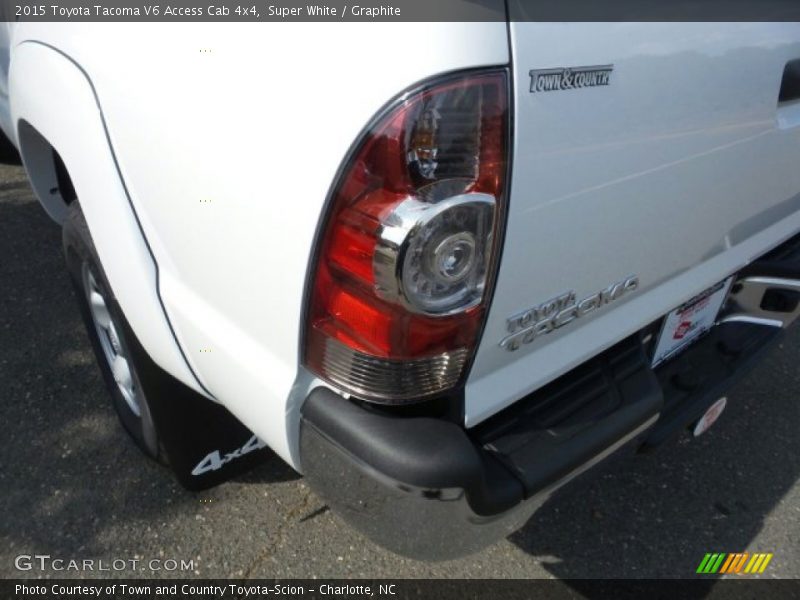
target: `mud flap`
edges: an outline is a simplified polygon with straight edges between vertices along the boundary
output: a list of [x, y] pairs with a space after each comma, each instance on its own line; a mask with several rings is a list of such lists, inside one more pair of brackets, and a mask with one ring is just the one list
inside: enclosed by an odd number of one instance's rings
[[207, 399], [173, 377], [155, 364], [141, 345], [126, 321], [125, 332], [130, 343], [139, 377], [147, 390], [150, 409], [159, 440], [168, 463], [181, 485], [190, 490], [197, 491], [217, 485], [251, 469], [265, 460], [272, 453], [261, 440], [222, 405]]

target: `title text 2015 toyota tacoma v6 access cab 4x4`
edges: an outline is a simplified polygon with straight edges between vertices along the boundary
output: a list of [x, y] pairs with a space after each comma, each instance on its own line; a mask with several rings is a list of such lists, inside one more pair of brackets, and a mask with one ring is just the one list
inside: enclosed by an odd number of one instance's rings
[[550, 492], [625, 444], [655, 446], [676, 430], [705, 431], [724, 407], [724, 391], [800, 311], [800, 23], [497, 23], [339, 23], [176, 24], [6, 23], [2, 30], [0, 124], [21, 155], [34, 189], [48, 214], [62, 225], [66, 261], [99, 363], [123, 424], [145, 453], [168, 464], [183, 484], [199, 490], [254, 465], [270, 448], [300, 472], [341, 517], [395, 552], [436, 559], [470, 552], [525, 523]]

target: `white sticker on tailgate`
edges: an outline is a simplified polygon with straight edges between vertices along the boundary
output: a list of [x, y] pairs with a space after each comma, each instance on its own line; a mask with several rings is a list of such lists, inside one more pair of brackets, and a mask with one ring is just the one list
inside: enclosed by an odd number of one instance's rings
[[719, 311], [731, 285], [733, 276], [717, 284], [690, 300], [671, 312], [666, 318], [662, 328], [653, 358], [652, 365], [654, 367], [677, 354], [714, 325]]

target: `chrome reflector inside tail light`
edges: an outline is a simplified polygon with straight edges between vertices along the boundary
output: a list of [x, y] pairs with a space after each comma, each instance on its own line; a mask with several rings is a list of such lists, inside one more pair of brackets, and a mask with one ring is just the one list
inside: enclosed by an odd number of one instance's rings
[[431, 315], [441, 315], [464, 311], [481, 302], [485, 284], [495, 200], [492, 195], [480, 193], [467, 193], [434, 202], [427, 202], [411, 197], [402, 202], [382, 221], [373, 260], [376, 293], [382, 298], [397, 303], [402, 303], [409, 311]]
[[404, 95], [369, 128], [341, 171], [321, 235], [307, 310], [305, 362], [311, 370], [339, 388], [367, 400], [386, 403], [403, 403], [425, 399], [458, 385], [475, 347], [485, 312], [487, 282], [494, 276], [503, 214], [508, 133], [507, 82], [505, 70], [450, 77]]

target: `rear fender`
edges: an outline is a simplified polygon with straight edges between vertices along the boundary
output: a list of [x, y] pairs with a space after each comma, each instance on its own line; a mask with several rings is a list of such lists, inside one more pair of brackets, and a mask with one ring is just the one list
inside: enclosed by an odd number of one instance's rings
[[75, 188], [79, 193], [81, 205], [96, 247], [114, 294], [142, 345], [155, 362], [172, 375], [196, 391], [203, 393], [202, 387], [188, 366], [175, 339], [158, 295], [157, 267], [150, 253], [126, 194], [107, 135], [101, 112], [91, 84], [80, 67], [58, 51], [40, 43], [24, 42], [15, 48], [9, 82], [13, 122], [16, 126], [23, 161], [37, 197], [52, 219], [60, 222], [66, 217], [66, 205], [58, 193], [52, 151], [56, 150], [63, 160]]
[[189, 489], [202, 489], [221, 482], [253, 466], [265, 456], [264, 444], [206, 391], [189, 366], [174, 334], [158, 294], [158, 268], [133, 209], [110, 142], [100, 106], [90, 80], [78, 65], [59, 51], [40, 43], [26, 41], [15, 49], [10, 81], [13, 121], [16, 125], [23, 161], [37, 196], [49, 215], [59, 223], [66, 217], [67, 200], [61, 196], [53, 158], [53, 150], [61, 157], [80, 200], [82, 210], [110, 286], [125, 317], [140, 374], [157, 393], [151, 400], [154, 423], [169, 462], [179, 481]]

